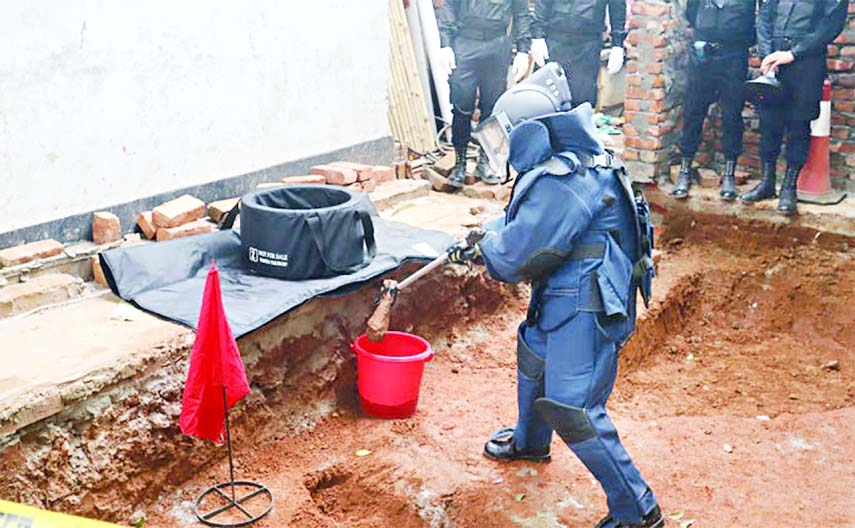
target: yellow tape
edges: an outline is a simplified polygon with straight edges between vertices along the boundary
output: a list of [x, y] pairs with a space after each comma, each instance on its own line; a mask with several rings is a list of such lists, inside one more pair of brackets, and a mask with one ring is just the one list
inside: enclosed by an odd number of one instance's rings
[[0, 528], [118, 528], [118, 525], [44, 510], [33, 507], [0, 500]]

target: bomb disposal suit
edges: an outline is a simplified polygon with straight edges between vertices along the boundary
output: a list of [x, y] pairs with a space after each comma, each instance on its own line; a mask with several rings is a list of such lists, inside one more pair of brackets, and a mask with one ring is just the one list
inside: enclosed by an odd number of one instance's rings
[[810, 121], [819, 116], [823, 84], [827, 73], [826, 66], [827, 47], [841, 32], [846, 22], [848, 2], [840, 0], [761, 0], [757, 21], [757, 37], [761, 60], [761, 71], [775, 70], [783, 92], [782, 98], [759, 104], [761, 141], [761, 183], [741, 197], [743, 201], [754, 202], [775, 196], [775, 168], [785, 134], [787, 145], [786, 152], [787, 170], [782, 183], [778, 210], [786, 214], [796, 213], [796, 180], [807, 159], [810, 146]]
[[[519, 172], [505, 217], [486, 224], [487, 234], [468, 255], [485, 263], [491, 277], [507, 283], [533, 282], [528, 316], [518, 329], [518, 421], [515, 428], [500, 429], [485, 446], [484, 455], [497, 460], [548, 460], [552, 431], [556, 431], [602, 485], [608, 500], [609, 514], [598, 526], [661, 526], [661, 515], [654, 496], [630, 458], [605, 410], [615, 381], [619, 351], [635, 329], [637, 290], [648, 300], [653, 269], [650, 256], [652, 240], [648, 205], [642, 194], [634, 192], [619, 161], [597, 139], [589, 103], [569, 111], [570, 91], [559, 64], [550, 63], [502, 96], [496, 104], [495, 119], [482, 125], [486, 128], [504, 126], [509, 131], [508, 162]], [[479, 136], [491, 151], [497, 135], [494, 130], [478, 130]], [[459, 255], [453, 255], [451, 261], [460, 261]]]

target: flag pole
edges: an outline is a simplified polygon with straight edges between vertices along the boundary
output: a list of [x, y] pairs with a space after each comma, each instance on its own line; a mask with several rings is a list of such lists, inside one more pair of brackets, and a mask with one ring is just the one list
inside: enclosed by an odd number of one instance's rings
[[225, 414], [225, 422], [228, 456], [232, 502], [235, 503], [236, 499], [235, 495], [234, 476], [234, 472], [230, 432], [229, 417], [229, 411], [227, 397], [227, 390], [224, 384], [222, 388], [223, 394], [223, 399]]

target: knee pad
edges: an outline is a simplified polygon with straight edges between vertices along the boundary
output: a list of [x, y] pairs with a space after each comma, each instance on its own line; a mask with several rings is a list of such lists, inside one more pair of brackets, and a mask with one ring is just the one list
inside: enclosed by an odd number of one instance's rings
[[592, 424], [586, 409], [569, 406], [548, 398], [538, 398], [534, 404], [534, 408], [553, 428], [558, 435], [569, 445], [577, 444], [596, 437], [597, 433]]
[[530, 379], [538, 381], [542, 379], [544, 375], [544, 359], [537, 355], [529, 346], [525, 341], [523, 335], [523, 324], [518, 328], [517, 337], [517, 365], [521, 374]]

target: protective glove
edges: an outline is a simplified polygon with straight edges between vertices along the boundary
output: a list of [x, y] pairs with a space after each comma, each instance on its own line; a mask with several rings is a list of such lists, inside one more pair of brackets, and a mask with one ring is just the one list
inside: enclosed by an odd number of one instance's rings
[[610, 51], [607, 66], [607, 72], [612, 75], [616, 74], [622, 69], [626, 52], [622, 46], [613, 46]]
[[476, 244], [469, 246], [463, 242], [457, 244], [450, 249], [448, 255], [448, 260], [453, 263], [458, 264], [467, 264], [478, 258], [481, 254], [480, 247]]
[[530, 54], [537, 65], [541, 67], [544, 66], [549, 57], [549, 51], [545, 39], [541, 38], [537, 38], [531, 40], [531, 47]]
[[528, 53], [518, 52], [514, 58], [512, 68], [515, 81], [519, 81], [523, 79], [527, 72], [528, 72], [529, 66], [530, 57]]
[[466, 245], [472, 247], [483, 239], [487, 236], [488, 232], [483, 229], [479, 227], [477, 227], [470, 230], [465, 239]]
[[442, 47], [439, 51], [439, 65], [443, 70], [446, 76], [450, 76], [452, 72], [456, 67], [456, 60], [454, 50], [450, 47]]

